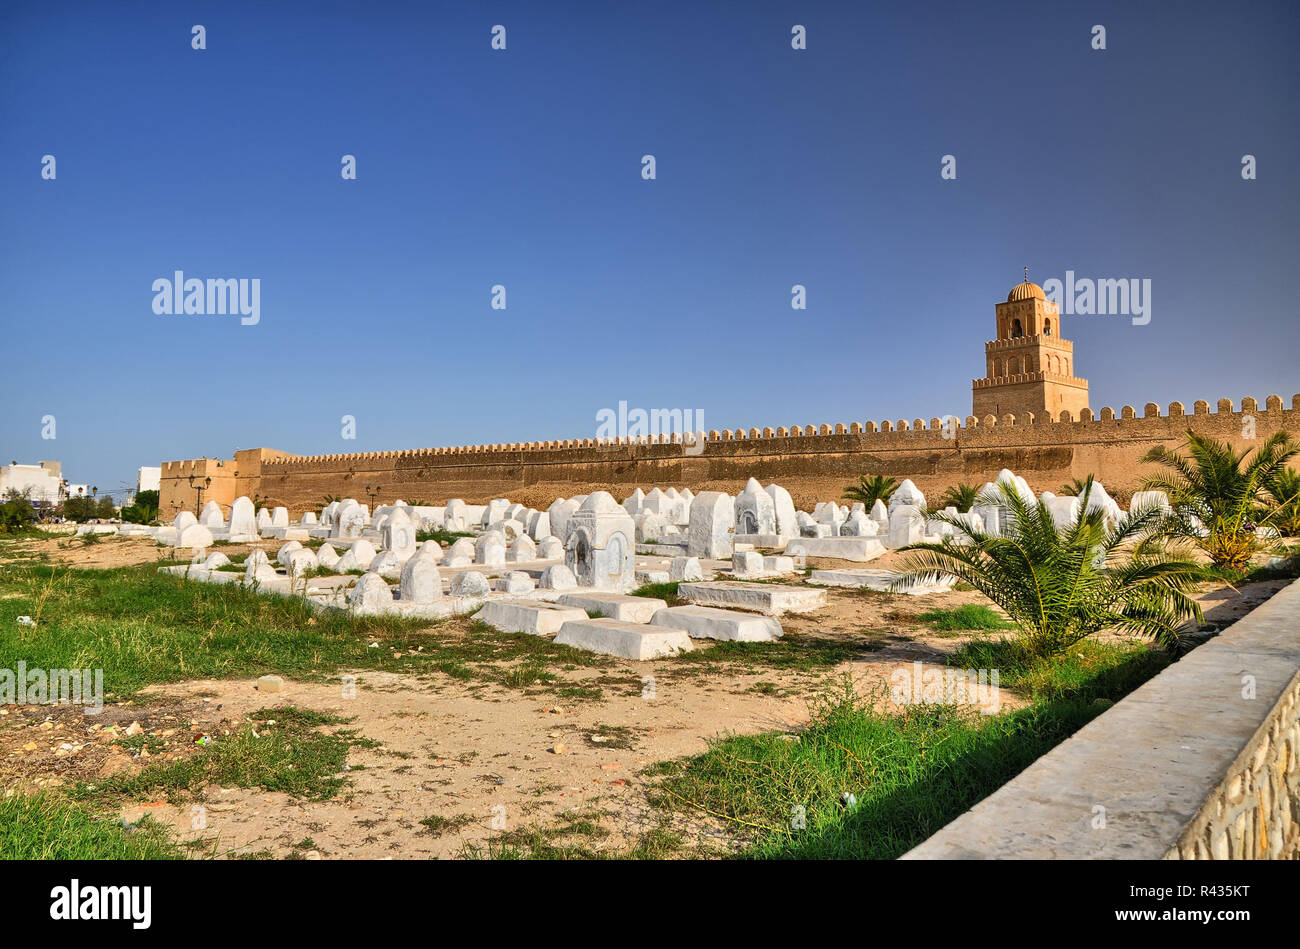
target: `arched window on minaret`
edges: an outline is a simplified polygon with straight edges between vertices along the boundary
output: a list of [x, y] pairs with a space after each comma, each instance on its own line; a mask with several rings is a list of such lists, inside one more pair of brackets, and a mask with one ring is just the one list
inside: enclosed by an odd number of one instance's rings
[[1046, 319], [1044, 325], [1044, 336], [1051, 336], [1051, 323], [1050, 319]]
[[1010, 336], [1012, 338], [1018, 338], [1024, 336], [1022, 325], [1020, 320], [1018, 318], [1013, 320]]

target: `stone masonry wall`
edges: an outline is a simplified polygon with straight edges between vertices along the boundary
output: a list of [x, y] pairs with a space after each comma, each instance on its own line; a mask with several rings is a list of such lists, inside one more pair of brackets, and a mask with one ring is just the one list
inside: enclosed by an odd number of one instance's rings
[[655, 486], [738, 492], [750, 476], [787, 486], [800, 508], [837, 497], [862, 474], [911, 478], [929, 495], [961, 481], [981, 484], [1006, 467], [1026, 477], [1037, 490], [1056, 490], [1071, 479], [1096, 474], [1113, 493], [1130, 493], [1153, 468], [1138, 461], [1154, 445], [1181, 446], [1188, 428], [1246, 449], [1280, 429], [1300, 435], [1300, 394], [1285, 409], [1279, 396], [1270, 396], [1261, 408], [1253, 397], [1244, 399], [1238, 412], [1229, 399], [1221, 399], [1212, 413], [1207, 402], [1196, 402], [1190, 414], [1176, 401], [1164, 412], [1151, 402], [1139, 413], [1132, 407], [1082, 411], [1078, 418], [970, 417], [945, 431], [940, 418], [710, 432], [698, 454], [677, 443], [640, 441], [598, 444], [596, 438], [304, 457], [262, 448], [239, 453], [233, 463], [207, 460], [166, 463], [162, 475], [162, 512], [168, 516], [182, 505], [192, 508], [196, 496], [185, 478], [198, 465], [221, 466], [221, 491], [203, 495], [226, 506], [239, 494], [255, 495], [297, 513], [321, 506], [326, 495], [350, 496], [366, 502], [365, 485], [382, 485], [382, 499], [424, 500], [435, 505], [455, 496], [476, 504], [501, 496], [543, 507], [555, 498], [605, 488], [618, 497]]

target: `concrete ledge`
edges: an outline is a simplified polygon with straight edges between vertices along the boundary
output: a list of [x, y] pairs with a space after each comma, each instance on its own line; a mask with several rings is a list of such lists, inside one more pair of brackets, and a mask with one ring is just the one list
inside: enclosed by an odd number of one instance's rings
[[703, 582], [680, 583], [678, 590], [680, 596], [695, 605], [742, 608], [774, 616], [792, 613], [812, 612], [826, 605], [827, 595], [824, 589], [738, 581], [709, 581]]
[[651, 621], [652, 625], [683, 630], [692, 638], [704, 638], [731, 641], [755, 642], [776, 640], [784, 634], [780, 622], [772, 617], [701, 606], [676, 606], [660, 610], [655, 613]]
[[857, 569], [813, 569], [807, 581], [811, 584], [866, 589], [881, 592], [892, 592], [916, 596], [952, 590], [956, 579], [949, 576], [933, 583], [914, 583], [895, 591], [891, 591], [891, 586], [902, 574], [896, 571], [857, 568]]
[[823, 538], [803, 537], [792, 539], [786, 544], [783, 552], [790, 556], [803, 556], [846, 560], [853, 562], [868, 562], [886, 554], [886, 547], [878, 537], [863, 537], [841, 536]]
[[481, 621], [501, 631], [508, 632], [520, 632], [538, 635], [557, 634], [565, 622], [571, 620], [584, 620], [588, 618], [584, 609], [568, 608], [552, 603], [538, 601], [496, 600], [487, 602], [475, 617]]
[[680, 652], [693, 650], [693, 646], [687, 633], [681, 630], [625, 622], [613, 619], [602, 618], [566, 621], [562, 626], [554, 642], [585, 650], [632, 660], [642, 661], [676, 655]]
[[656, 611], [666, 608], [666, 602], [660, 599], [613, 593], [593, 592], [572, 592], [563, 594], [556, 602], [561, 606], [574, 608], [587, 612], [595, 612], [616, 620], [633, 623], [648, 623]]
[[906, 854], [902, 859], [1003, 858], [1102, 859], [1214, 859], [1295, 858], [1300, 852], [1300, 582], [1294, 583], [1123, 699], [980, 803]]

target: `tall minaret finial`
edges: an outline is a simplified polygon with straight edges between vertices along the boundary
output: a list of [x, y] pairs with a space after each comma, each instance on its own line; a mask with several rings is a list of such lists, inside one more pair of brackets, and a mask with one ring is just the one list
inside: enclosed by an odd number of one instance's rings
[[1027, 283], [1029, 282], [1028, 271], [1027, 265], [1024, 269], [1024, 282]]

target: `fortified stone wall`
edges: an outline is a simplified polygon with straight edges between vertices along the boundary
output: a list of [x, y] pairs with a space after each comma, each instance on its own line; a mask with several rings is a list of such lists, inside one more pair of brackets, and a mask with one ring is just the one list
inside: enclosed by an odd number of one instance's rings
[[1277, 430], [1300, 435], [1300, 397], [1296, 395], [1287, 409], [1279, 396], [1270, 396], [1262, 408], [1253, 397], [1244, 398], [1238, 411], [1228, 399], [1219, 400], [1213, 412], [1205, 401], [1196, 401], [1190, 414], [1176, 401], [1164, 412], [1153, 402], [1139, 412], [1130, 406], [1049, 418], [1002, 416], [970, 417], [945, 429], [939, 418], [710, 432], [702, 446], [634, 439], [614, 443], [583, 439], [303, 457], [266, 449], [241, 450], [233, 461], [208, 460], [168, 462], [162, 472], [162, 512], [168, 516], [181, 505], [193, 510], [196, 496], [187, 479], [192, 472], [213, 476], [213, 486], [202, 495], [227, 507], [240, 493], [289, 508], [292, 515], [321, 507], [326, 495], [369, 500], [366, 485], [377, 486], [379, 499], [441, 503], [454, 496], [476, 504], [501, 496], [543, 507], [556, 497], [604, 489], [619, 497], [655, 486], [738, 492], [750, 476], [784, 485], [802, 509], [838, 496], [860, 476], [878, 474], [911, 479], [929, 495], [962, 481], [981, 485], [1006, 467], [1027, 478], [1036, 490], [1056, 490], [1069, 480], [1094, 474], [1122, 498], [1156, 469], [1139, 461], [1153, 445], [1182, 446], [1188, 429], [1231, 443], [1238, 450], [1254, 447]]

